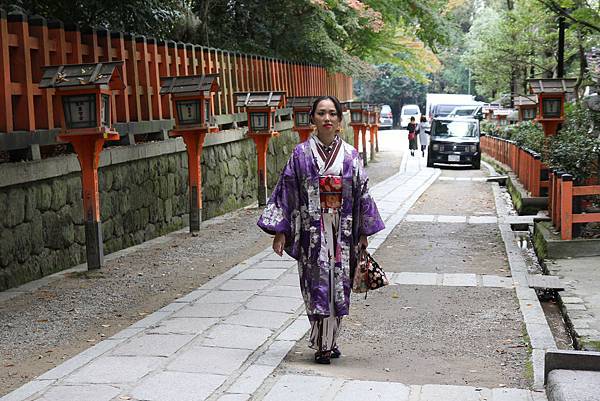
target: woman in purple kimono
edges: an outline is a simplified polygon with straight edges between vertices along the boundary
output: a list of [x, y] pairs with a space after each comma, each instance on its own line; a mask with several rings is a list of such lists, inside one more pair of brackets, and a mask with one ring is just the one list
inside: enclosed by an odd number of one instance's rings
[[330, 364], [330, 358], [338, 358], [341, 354], [336, 344], [342, 316], [348, 315], [352, 278], [356, 264], [358, 247], [367, 247], [367, 237], [383, 229], [384, 225], [374, 201], [368, 193], [367, 184], [368, 179], [362, 167], [362, 162], [357, 151], [337, 135], [342, 119], [341, 105], [335, 97], [325, 95], [314, 102], [310, 115], [317, 130], [307, 141], [296, 146], [258, 222], [259, 226], [266, 232], [275, 236], [273, 242], [273, 250], [281, 256], [284, 251], [298, 261], [301, 288], [308, 317], [311, 323], [310, 347], [316, 350], [315, 359], [317, 363]]

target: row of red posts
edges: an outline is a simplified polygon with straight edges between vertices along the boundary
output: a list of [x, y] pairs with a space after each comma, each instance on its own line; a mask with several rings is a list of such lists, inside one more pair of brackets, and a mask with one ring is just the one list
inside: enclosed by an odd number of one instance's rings
[[[62, 129], [59, 140], [73, 144], [82, 168], [83, 201], [85, 218], [86, 246], [88, 269], [100, 268], [104, 263], [98, 189], [98, 170], [99, 156], [105, 141], [118, 140], [120, 135], [112, 128], [116, 120], [112, 91], [127, 89], [121, 79], [123, 61], [102, 63], [54, 66], [45, 68], [39, 85], [40, 89], [54, 89], [57, 97]], [[213, 124], [214, 106], [214, 96], [219, 89], [218, 74], [176, 76], [160, 78], [161, 83], [160, 96], [170, 96], [176, 126], [169, 134], [173, 137], [182, 137], [186, 145], [188, 158], [189, 178], [190, 232], [199, 232], [202, 213], [202, 185], [200, 163], [205, 136], [209, 133], [218, 131], [218, 127]], [[265, 205], [267, 200], [266, 156], [270, 138], [279, 135], [275, 128], [276, 109], [286, 106], [285, 91], [262, 91], [258, 92], [239, 92], [234, 94], [236, 99], [235, 107], [246, 108], [248, 125], [248, 136], [254, 140], [257, 150], [258, 180], [258, 205]], [[363, 103], [346, 103], [344, 107], [354, 113], [356, 105], [360, 105], [361, 121], [352, 118], [351, 125], [355, 128], [355, 146], [358, 150], [357, 130], [363, 130], [363, 157], [366, 165], [365, 129], [370, 128], [371, 136], [371, 157], [375, 150], [372, 145], [376, 142], [380, 108]], [[314, 129], [309, 115], [314, 97], [295, 97], [290, 99], [293, 112], [294, 129], [300, 134], [300, 141], [305, 141]]]
[[[494, 137], [487, 136], [482, 138], [481, 143], [482, 150], [495, 159], [509, 166], [527, 191], [534, 197], [540, 196], [543, 189], [547, 189], [549, 215], [555, 228], [560, 231], [561, 240], [573, 240], [573, 224], [596, 222], [600, 222], [600, 213], [574, 212], [574, 201], [576, 197], [594, 195], [600, 195], [600, 186], [597, 181], [588, 180], [580, 185], [574, 185], [573, 176], [567, 172], [557, 169], [548, 169], [541, 160], [541, 155], [530, 150], [522, 148], [512, 141]], [[538, 107], [536, 121], [542, 124], [546, 137], [555, 135], [559, 127], [564, 121], [564, 106], [566, 95], [572, 93], [576, 79], [529, 79], [530, 88]]]

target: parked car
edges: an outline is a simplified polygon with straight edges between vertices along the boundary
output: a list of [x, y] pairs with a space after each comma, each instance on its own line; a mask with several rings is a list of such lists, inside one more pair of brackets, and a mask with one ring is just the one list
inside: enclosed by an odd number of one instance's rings
[[411, 117], [414, 117], [417, 124], [420, 121], [421, 113], [419, 106], [414, 104], [410, 104], [408, 105], [404, 105], [401, 110], [400, 117], [400, 127], [405, 129], [408, 125]]
[[427, 167], [433, 167], [435, 163], [450, 164], [466, 164], [470, 165], [475, 169], [479, 169], [481, 161], [479, 120], [474, 118], [457, 117], [459, 118], [434, 118], [431, 125], [430, 132], [430, 143], [428, 149]]
[[380, 114], [380, 129], [387, 128], [391, 129], [393, 126], [393, 116], [391, 108], [389, 105], [382, 105], [381, 111]]

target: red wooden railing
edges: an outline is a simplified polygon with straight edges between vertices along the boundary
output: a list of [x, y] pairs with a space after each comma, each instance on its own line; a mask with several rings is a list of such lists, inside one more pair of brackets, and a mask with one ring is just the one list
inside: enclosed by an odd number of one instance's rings
[[587, 185], [574, 185], [573, 176], [563, 171], [555, 169], [549, 171], [547, 181], [541, 179], [543, 170], [546, 169], [539, 154], [521, 148], [511, 141], [496, 137], [486, 136], [481, 138], [481, 147], [483, 151], [495, 159], [507, 165], [511, 168], [525, 188], [534, 196], [539, 196], [542, 188], [548, 188], [548, 211], [555, 228], [560, 231], [562, 240], [571, 240], [573, 236], [573, 224], [583, 223], [600, 222], [600, 213], [573, 213], [574, 198], [593, 195], [600, 196], [600, 185], [596, 182], [588, 180]]
[[233, 92], [240, 91], [283, 90], [290, 96], [319, 95], [326, 94], [335, 95], [341, 100], [352, 99], [352, 78], [339, 73], [330, 74], [321, 66], [304, 63], [294, 63], [283, 60], [220, 50], [191, 44], [168, 41], [158, 41], [140, 36], [94, 29], [79, 30], [76, 26], [66, 26], [59, 22], [47, 22], [42, 18], [32, 18], [19, 14], [7, 14], [0, 9], [0, 133], [51, 129], [59, 126], [59, 119], [55, 112], [57, 100], [52, 91], [39, 89], [42, 67], [46, 65], [89, 63], [116, 60], [124, 60], [123, 77], [126, 89], [116, 93], [113, 97], [118, 122], [136, 122], [152, 120], [170, 119], [172, 114], [171, 106], [167, 98], [159, 96], [159, 77], [164, 76], [220, 73], [220, 90], [215, 99], [215, 114], [230, 114], [240, 111], [234, 107]]
[[523, 186], [532, 196], [538, 197], [549, 188], [549, 181], [544, 179], [547, 174], [548, 168], [541, 162], [541, 156], [535, 152], [518, 146], [513, 141], [491, 136], [483, 136], [481, 139], [481, 150], [500, 162], [509, 166], [516, 175]]
[[550, 173], [549, 213], [553, 224], [557, 230], [561, 232], [561, 239], [570, 241], [573, 237], [573, 224], [583, 223], [600, 222], [600, 213], [574, 213], [573, 208], [575, 197], [595, 195], [600, 197], [600, 185], [591, 185], [598, 183], [588, 179], [587, 185], [574, 185], [573, 176], [560, 170], [554, 169]]

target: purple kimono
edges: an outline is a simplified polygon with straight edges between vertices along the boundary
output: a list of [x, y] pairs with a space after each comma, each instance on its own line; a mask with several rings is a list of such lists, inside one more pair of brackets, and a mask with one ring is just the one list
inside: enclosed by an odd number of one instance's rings
[[[329, 277], [330, 261], [321, 250], [323, 233], [322, 231], [319, 186], [319, 171], [308, 140], [296, 146], [258, 222], [259, 227], [269, 234], [286, 233], [285, 252], [298, 261], [301, 287], [308, 317], [312, 321], [329, 316]], [[348, 315], [351, 287], [351, 280], [356, 264], [356, 246], [361, 235], [370, 236], [383, 229], [384, 225], [374, 201], [368, 193], [367, 184], [368, 180], [358, 153], [351, 145], [343, 142], [341, 150], [344, 154], [342, 173], [342, 201], [340, 213], [340, 235], [341, 257], [337, 259], [334, 277], [334, 293], [335, 316]]]

